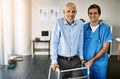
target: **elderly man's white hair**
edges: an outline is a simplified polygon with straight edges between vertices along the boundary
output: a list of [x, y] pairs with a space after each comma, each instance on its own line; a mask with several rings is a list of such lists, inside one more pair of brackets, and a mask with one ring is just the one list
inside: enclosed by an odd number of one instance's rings
[[66, 4], [64, 8], [65, 11], [66, 7], [71, 6], [75, 8], [76, 10], [76, 5], [72, 2], [70, 2]]

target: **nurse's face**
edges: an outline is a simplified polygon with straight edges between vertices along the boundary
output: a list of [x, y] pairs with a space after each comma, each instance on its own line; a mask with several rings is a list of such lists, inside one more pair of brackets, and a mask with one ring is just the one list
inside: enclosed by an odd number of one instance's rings
[[94, 9], [90, 9], [88, 13], [89, 18], [92, 23], [98, 22], [99, 20], [100, 14], [98, 13], [98, 9], [96, 8], [92, 8]]

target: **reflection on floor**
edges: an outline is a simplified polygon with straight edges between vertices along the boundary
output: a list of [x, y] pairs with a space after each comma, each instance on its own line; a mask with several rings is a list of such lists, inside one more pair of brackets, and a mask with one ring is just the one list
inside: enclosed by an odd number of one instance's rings
[[[48, 56], [46, 55], [36, 55], [36, 57], [35, 55], [33, 59], [31, 56], [25, 56], [23, 61], [19, 61], [18, 60], [17, 65], [14, 69], [10, 69], [8, 70], [6, 65], [4, 68], [0, 69], [0, 79], [47, 79], [49, 66], [50, 64], [50, 60]], [[110, 56], [109, 61], [108, 71], [107, 75], [107, 79], [120, 79], [120, 74], [119, 76], [120, 70], [120, 61], [117, 60], [117, 56]]]

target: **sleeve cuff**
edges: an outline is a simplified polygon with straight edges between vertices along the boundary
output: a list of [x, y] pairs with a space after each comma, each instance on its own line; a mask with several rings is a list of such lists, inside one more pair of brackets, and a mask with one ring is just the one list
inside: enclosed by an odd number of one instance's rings
[[83, 56], [79, 56], [82, 61], [84, 59]]
[[58, 64], [57, 60], [53, 59], [55, 60], [52, 60], [51, 64]]

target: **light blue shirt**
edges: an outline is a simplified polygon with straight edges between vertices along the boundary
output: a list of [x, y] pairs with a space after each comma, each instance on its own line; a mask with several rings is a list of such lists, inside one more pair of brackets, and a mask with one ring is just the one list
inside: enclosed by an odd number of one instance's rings
[[58, 55], [62, 56], [69, 57], [77, 55], [81, 58], [79, 59], [83, 59], [83, 23], [79, 20], [74, 20], [74, 23], [70, 25], [67, 23], [67, 21], [63, 18], [59, 19], [58, 18], [53, 26], [51, 41], [51, 47], [50, 45], [51, 49], [51, 56], [52, 64], [56, 64], [58, 63], [57, 61]]

